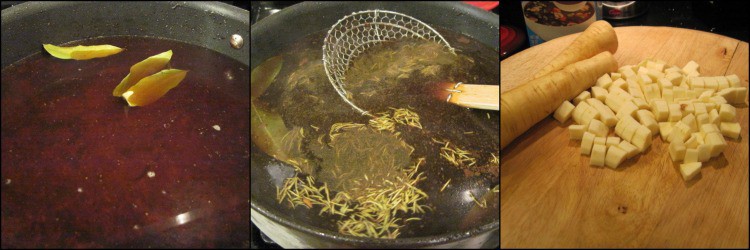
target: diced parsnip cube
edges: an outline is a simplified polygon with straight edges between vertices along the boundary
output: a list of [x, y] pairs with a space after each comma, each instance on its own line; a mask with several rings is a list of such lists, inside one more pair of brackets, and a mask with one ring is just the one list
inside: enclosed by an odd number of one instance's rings
[[737, 122], [721, 122], [720, 126], [720, 130], [723, 135], [731, 138], [736, 139], [738, 138], [740, 134], [741, 128], [740, 124]]
[[695, 99], [705, 90], [697, 90], [691, 89], [686, 91], [686, 98], [691, 99]]
[[601, 101], [603, 101], [606, 99], [606, 95], [608, 94], [607, 90], [601, 87], [595, 86], [591, 88], [591, 93], [593, 98], [595, 98]]
[[569, 119], [572, 114], [572, 112], [575, 107], [573, 104], [566, 100], [560, 106], [554, 113], [553, 117], [561, 123], [565, 122]]
[[610, 74], [610, 77], [612, 81], [614, 81], [618, 79], [621, 79], [622, 77], [620, 73], [619, 73], [614, 72]]
[[643, 87], [644, 91], [644, 94], [646, 98], [646, 100], [659, 99], [661, 99], [661, 92], [657, 84], [650, 84], [648, 85]]
[[623, 162], [627, 153], [627, 152], [620, 148], [618, 147], [612, 146], [610, 147], [609, 147], [606, 153], [605, 161], [605, 165], [609, 167], [614, 169], [615, 168]]
[[709, 123], [716, 125], [718, 127], [720, 124], [721, 120], [717, 110], [715, 109], [714, 109], [709, 112]]
[[619, 144], [617, 145], [618, 147], [626, 152], [626, 158], [629, 158], [634, 156], [638, 153], [638, 149], [633, 145], [629, 142], [625, 140], [621, 140]]
[[616, 89], [624, 90], [627, 86], [627, 82], [625, 79], [621, 78], [614, 80], [607, 89], [607, 90], [611, 92], [612, 90], [618, 88]]
[[591, 97], [590, 92], [586, 91], [582, 91], [578, 96], [573, 99], [573, 103], [576, 105], [577, 105], [581, 102], [586, 100], [587, 99]]
[[730, 87], [729, 83], [725, 76], [716, 76], [715, 79], [717, 80], [718, 84], [718, 90], [725, 89]]
[[584, 132], [584, 134], [582, 138], [581, 149], [581, 154], [585, 155], [589, 155], [591, 151], [593, 144], [595, 136], [594, 134], [588, 132]]
[[736, 110], [732, 105], [728, 104], [721, 104], [720, 107], [719, 114], [722, 122], [731, 122], [735, 120], [736, 112]]
[[684, 102], [679, 103], [683, 117], [684, 117], [690, 114], [694, 114], [694, 103], [688, 101], [684, 101]]
[[605, 74], [598, 78], [596, 82], [596, 86], [603, 88], [605, 88], [605, 89], [609, 87], [613, 81], [609, 74], [606, 74], [605, 72]]
[[647, 73], [639, 73], [637, 79], [638, 83], [646, 85], [646, 84], [650, 84], [654, 82], [652, 80]]
[[713, 77], [703, 77], [704, 82], [705, 84], [705, 88], [708, 89], [718, 90], [718, 84], [717, 80]]
[[641, 98], [633, 98], [631, 101], [636, 105], [638, 109], [650, 109], [651, 107], [648, 102]]
[[673, 130], [676, 129], [680, 130], [683, 133], [687, 136], [690, 136], [693, 132], [697, 132], [697, 126], [695, 131], [693, 128], [682, 121], [679, 121], [673, 125]]
[[705, 141], [705, 136], [706, 134], [702, 132], [694, 132], [693, 134], [695, 135], [699, 144], [703, 144], [705, 143], [704, 139]]
[[650, 111], [647, 109], [641, 109], [637, 111], [636, 112], [636, 116], [635, 116], [639, 122], [640, 122], [643, 117], [649, 117], [654, 120], [656, 120], [656, 118], [654, 114]]
[[604, 166], [607, 148], [608, 147], [602, 144], [596, 144], [594, 145], [593, 145], [591, 154], [590, 165], [597, 166]]
[[636, 117], [637, 117], [640, 124], [646, 127], [651, 131], [651, 135], [656, 135], [659, 131], [659, 127], [657, 122], [654, 116], [650, 111], [644, 110], [638, 110], [636, 113]]
[[663, 99], [668, 103], [672, 103], [674, 99], [673, 90], [671, 89], [663, 89], [662, 92], [662, 99]]
[[680, 105], [678, 104], [673, 103], [668, 105], [669, 109], [669, 116], [668, 121], [672, 122], [676, 122], [680, 120], [682, 117], [682, 113], [680, 109]]
[[626, 127], [631, 126], [641, 125], [637, 122], [637, 120], [631, 116], [627, 116], [620, 120], [624, 123], [622, 124]]
[[682, 124], [688, 125], [690, 128], [689, 132], [692, 133], [698, 130], [698, 125], [696, 122], [695, 116], [693, 114], [689, 114], [682, 118], [681, 120]]
[[682, 69], [676, 66], [670, 66], [663, 71], [666, 73], [675, 73], [682, 74]]
[[647, 61], [646, 66], [649, 70], [654, 70], [658, 72], [663, 72], [664, 68], [665, 65], [663, 63], [659, 63], [651, 61]]
[[683, 143], [681, 142], [678, 142], [674, 143], [670, 143], [669, 148], [670, 158], [671, 156], [672, 161], [679, 161], [684, 159], [686, 150], [687, 149]]
[[709, 156], [714, 157], [718, 156], [721, 152], [723, 152], [727, 145], [722, 135], [716, 132], [706, 133], [705, 143], [711, 147], [711, 152]]
[[619, 137], [611, 136], [609, 138], [608, 136], [605, 143], [607, 146], [618, 145], [620, 143], [620, 139]]
[[676, 103], [678, 98], [685, 98], [686, 96], [685, 92], [686, 90], [685, 88], [681, 87], [673, 87], [673, 95]]
[[720, 97], [724, 99], [724, 101], [718, 98], [714, 99], [708, 99], [714, 102], [719, 102], [720, 105], [723, 102], [734, 104], [743, 104], [747, 90], [747, 88], [743, 87], [733, 87], [718, 91], [715, 95], [715, 97]]
[[719, 105], [723, 104], [728, 103], [726, 99], [721, 96], [714, 96], [708, 99], [712, 100], [710, 101], [712, 102], [718, 105]]
[[742, 85], [740, 84], [741, 80], [739, 78], [736, 74], [734, 74], [726, 76], [727, 81], [728, 80], [730, 87], [739, 87]]
[[669, 107], [667, 103], [663, 100], [654, 100], [651, 105], [652, 107], [651, 109], [655, 116], [657, 120], [657, 121], [664, 122], [662, 121], [667, 121], [669, 117]]
[[588, 125], [591, 121], [599, 118], [599, 113], [594, 109], [589, 106], [584, 112], [581, 119], [582, 121], [580, 124]]
[[577, 124], [586, 125], [588, 125], [588, 123], [584, 123], [584, 114], [585, 114], [587, 110], [591, 108], [589, 104], [585, 102], [579, 102], [572, 112], [572, 116], [574, 120]]
[[622, 77], [626, 79], [630, 78], [634, 78], [636, 77], [636, 73], [633, 71], [632, 66], [633, 65], [627, 65], [623, 66], [618, 69], [618, 72], [622, 74]]
[[[625, 100], [629, 100], [633, 98], [633, 96], [622, 88], [612, 88], [612, 86], [609, 90], [609, 94], [613, 94], [624, 99]], [[627, 82], [626, 85], [623, 87], [626, 88], [628, 87]]]
[[605, 104], [612, 110], [619, 110], [620, 107], [621, 109], [622, 104], [624, 101], [618, 96], [617, 95], [610, 92], [607, 96], [605, 100]]
[[636, 130], [636, 131], [632, 138], [631, 143], [638, 148], [639, 152], [642, 152], [646, 150], [651, 144], [652, 139], [650, 130], [644, 126], [639, 126]]
[[687, 83], [688, 81], [688, 83], [692, 89], [704, 89], [705, 87], [705, 82], [703, 78], [704, 77], [689, 77]]
[[701, 114], [699, 114], [696, 118], [697, 125], [700, 126], [705, 124], [709, 124], [710, 122], [709, 115], [705, 113]]
[[673, 83], [667, 78], [663, 77], [657, 80], [657, 82], [659, 85], [662, 91], [665, 89], [670, 89], [673, 87]]
[[652, 83], [656, 83], [659, 78], [664, 78], [665, 76], [665, 74], [659, 71], [649, 69], [647, 73], [646, 73], [649, 78], [650, 78]]
[[682, 176], [685, 181], [688, 181], [694, 178], [700, 171], [702, 165], [703, 164], [699, 162], [695, 162], [693, 163], [689, 163], [681, 164], [680, 167], [680, 172]]
[[707, 134], [712, 133], [720, 133], [718, 126], [708, 123], [710, 124], [705, 124], [701, 125], [700, 130], [702, 132]]
[[628, 91], [632, 97], [633, 96], [635, 98], [643, 98], [645, 97], [643, 92], [640, 86], [636, 84], [633, 84], [628, 86]]
[[695, 149], [698, 147], [699, 143], [699, 142], [696, 136], [694, 135], [697, 133], [692, 133], [694, 134], [691, 134], [690, 138], [685, 142], [685, 146], [690, 149]]
[[706, 108], [705, 103], [695, 103], [693, 104], [694, 108], [694, 112], [696, 115], [703, 114], [707, 114], [708, 112]]
[[682, 69], [682, 71], [686, 73], [686, 74], [690, 72], [696, 72], [696, 73], [700, 71], [700, 69], [699, 65], [695, 62], [691, 60], [691, 61], [686, 64]]
[[[641, 65], [637, 65], [637, 68], [634, 68], [634, 71], [639, 75], [644, 74], [644, 75], [648, 73], [648, 69], [645, 66], [645, 63]], [[643, 66], [645, 67], [641, 67], [642, 66]]]
[[581, 140], [583, 135], [587, 128], [586, 125], [570, 125], [568, 128], [571, 140]]
[[608, 135], [609, 131], [608, 127], [603, 123], [600, 120], [592, 119], [589, 124], [588, 131], [592, 133], [598, 137], [605, 137]]
[[623, 121], [624, 120], [618, 120], [615, 127], [615, 135], [616, 133], [619, 137], [620, 136], [624, 134], [625, 125]]
[[698, 161], [701, 162], [705, 162], [709, 160], [711, 156], [711, 146], [707, 144], [702, 144], [697, 147], [699, 153], [698, 156]]
[[710, 97], [713, 96], [714, 92], [713, 90], [704, 90], [698, 97], [697, 99], [702, 102], [707, 103], [705, 102], [710, 102]]
[[607, 127], [611, 127], [615, 125], [616, 124], [618, 119], [616, 117], [614, 113], [610, 108], [603, 104], [600, 100], [592, 98], [588, 98], [590, 99], [587, 99], [587, 103], [592, 107], [597, 110], [600, 115], [600, 119]]
[[594, 140], [594, 145], [606, 145], [606, 137], [595, 137]]
[[679, 86], [683, 79], [683, 75], [679, 73], [675, 72], [669, 72], [665, 75], [665, 79], [667, 79], [670, 83], [671, 81], [671, 86]]
[[624, 102], [620, 108], [617, 112], [616, 117], [619, 119], [623, 119], [624, 116], [628, 116], [632, 117], [634, 114], [638, 109], [638, 108], [634, 103], [630, 102]]
[[[673, 124], [672, 130], [668, 137], [668, 141], [672, 143], [674, 143], [678, 142], [682, 143], [686, 140], [689, 135], [689, 134], [685, 132], [681, 129], [676, 126], [679, 122], [674, 125]], [[682, 126], [688, 126], [683, 124]]]
[[659, 122], [659, 129], [662, 140], [666, 142], [667, 140], [668, 135], [671, 133], [672, 129], [672, 123], [668, 122]]
[[636, 123], [634, 124], [632, 123], [623, 123], [625, 127], [622, 135], [619, 135], [622, 139], [630, 141], [632, 141], [633, 136], [638, 128], [641, 126]]
[[687, 84], [689, 75], [685, 75], [682, 79], [679, 85], [675, 85], [673, 88], [674, 90], [674, 87], [679, 87], [683, 89], [688, 89], [691, 87]]
[[727, 88], [718, 91], [714, 94], [717, 96], [722, 96], [726, 100], [731, 101], [729, 100], [733, 101], [735, 93], [734, 94], [735, 88]]
[[706, 102], [708, 103], [704, 103], [707, 111], [708, 112], [710, 113], [713, 110], [715, 110], [719, 108], [719, 106], [714, 103], [710, 102]]
[[699, 151], [695, 148], [687, 148], [685, 152], [684, 163], [687, 163], [698, 162]]
[[734, 87], [734, 97], [731, 103], [736, 104], [741, 104], [745, 103], [745, 98], [747, 94], [747, 88], [745, 87]]

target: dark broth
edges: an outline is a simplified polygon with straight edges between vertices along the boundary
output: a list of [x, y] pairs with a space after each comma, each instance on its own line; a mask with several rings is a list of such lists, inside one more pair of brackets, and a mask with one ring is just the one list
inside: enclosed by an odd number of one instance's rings
[[[433, 198], [440, 199], [439, 190], [447, 180], [451, 179], [452, 186], [475, 190], [493, 187], [498, 184], [498, 167], [489, 167], [480, 172], [457, 168], [439, 156], [441, 144], [433, 142], [432, 138], [450, 141], [451, 145], [456, 145], [475, 154], [477, 165], [488, 166], [491, 154], [499, 157], [499, 113], [494, 111], [471, 110], [448, 104], [429, 95], [425, 90], [438, 79], [481, 84], [497, 84], [499, 80], [499, 57], [498, 52], [464, 36], [441, 29], [439, 30], [458, 51], [459, 55], [470, 58], [471, 62], [444, 68], [432, 78], [415, 74], [388, 86], [367, 84], [383, 84], [387, 82], [375, 76], [375, 80], [365, 80], [360, 84], [352, 83], [352, 88], [364, 87], [354, 92], [356, 104], [374, 114], [389, 111], [388, 107], [399, 108], [408, 108], [419, 114], [424, 130], [402, 125], [397, 126], [401, 138], [415, 149], [411, 156], [413, 163], [416, 158], [425, 157], [427, 162], [419, 170], [424, 171], [428, 179], [418, 185]], [[301, 143], [301, 153], [313, 161], [320, 156], [312, 146], [320, 135], [327, 135], [333, 123], [348, 122], [367, 124], [370, 117], [360, 115], [342, 101], [329, 82], [322, 65], [322, 43], [325, 33], [317, 33], [303, 39], [283, 50], [284, 65], [275, 81], [253, 102], [281, 116], [289, 129], [304, 129], [305, 137]], [[423, 220], [407, 227], [401, 237], [442, 233], [451, 229], [438, 220]], [[289, 177], [289, 171], [277, 171], [278, 162], [271, 159], [257, 147], [253, 146], [251, 150], [252, 158], [262, 162], [268, 160], [267, 171], [274, 179], [274, 183], [279, 186], [284, 177]], [[435, 213], [427, 212], [429, 217], [450, 213], [457, 207], [469, 206], [473, 204], [454, 204], [428, 199], [427, 203], [436, 209]], [[338, 217], [330, 216], [329, 223], [315, 224], [336, 232], [335, 223]], [[384, 51], [393, 50], [405, 45], [397, 42], [378, 48]], [[305, 174], [315, 175], [322, 172], [319, 168], [302, 169]], [[317, 216], [317, 209], [313, 212], [303, 212], [297, 219], [307, 216]], [[498, 209], [497, 204], [488, 203], [488, 212]], [[394, 61], [375, 61], [367, 63], [386, 65]], [[345, 160], [367, 159], [363, 156], [355, 156]], [[488, 214], [484, 219], [496, 217]], [[420, 46], [416, 43], [405, 46]], [[388, 58], [400, 58], [396, 55]]]
[[[110, 44], [126, 49], [121, 53], [108, 57], [81, 61], [56, 59], [45, 52], [37, 53], [2, 69], [2, 247], [57, 248], [102, 247], [244, 247], [249, 241], [249, 71], [246, 65], [205, 48], [169, 40], [139, 37], [106, 37], [74, 42], [66, 45]], [[158, 101], [148, 106], [132, 108], [121, 98], [111, 96], [112, 91], [127, 74], [132, 65], [148, 57], [172, 49], [171, 67], [190, 71], [185, 79]], [[189, 219], [184, 225], [172, 222], [178, 217]]]

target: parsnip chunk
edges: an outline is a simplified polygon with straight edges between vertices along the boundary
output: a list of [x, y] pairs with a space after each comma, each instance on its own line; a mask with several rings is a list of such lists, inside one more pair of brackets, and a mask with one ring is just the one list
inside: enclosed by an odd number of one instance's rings
[[702, 164], [700, 162], [696, 162], [692, 163], [680, 164], [680, 171], [682, 175], [684, 180], [687, 181], [693, 179], [700, 171]]

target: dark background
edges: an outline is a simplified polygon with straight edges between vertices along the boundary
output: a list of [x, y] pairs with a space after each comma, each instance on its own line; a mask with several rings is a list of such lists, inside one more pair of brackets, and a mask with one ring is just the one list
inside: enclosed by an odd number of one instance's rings
[[[268, 9], [281, 9], [293, 5], [302, 1], [251, 1], [252, 8], [251, 13], [251, 25], [261, 19], [268, 14], [261, 13]], [[493, 12], [499, 15], [499, 8], [494, 8]], [[500, 1], [500, 6], [503, 6], [505, 1]], [[520, 2], [519, 5], [519, 11], [520, 9]], [[501, 20], [502, 23], [502, 17]]]
[[[748, 12], [750, 5], [750, 1], [649, 1], [648, 9], [645, 14], [627, 20], [615, 20], [605, 19], [615, 27], [622, 26], [667, 26], [705, 31], [729, 37], [748, 42], [749, 33], [747, 21], [750, 16]], [[500, 1], [500, 24], [513, 26], [520, 29], [525, 35], [526, 31], [520, 1]], [[520, 48], [508, 55], [521, 51], [529, 47], [527, 39]]]
[[[239, 7], [246, 10], [249, 10], [250, 1], [221, 1], [221, 2], [235, 6]], [[13, 5], [17, 5], [26, 1], [2, 1], [1, 5], [3, 10]]]

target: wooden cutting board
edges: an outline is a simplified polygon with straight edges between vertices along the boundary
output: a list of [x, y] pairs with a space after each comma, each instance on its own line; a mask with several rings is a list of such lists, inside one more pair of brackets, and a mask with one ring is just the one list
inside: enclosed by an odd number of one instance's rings
[[[644, 153], [628, 160], [615, 169], [589, 166], [589, 157], [580, 155], [580, 141], [571, 141], [566, 128], [572, 121], [562, 124], [550, 117], [546, 118], [506, 147], [501, 153], [501, 248], [548, 248], [552, 247], [573, 248], [600, 248], [611, 247], [646, 248], [748, 248], [748, 109], [746, 104], [737, 110], [742, 129], [740, 140], [727, 139], [729, 145], [722, 155], [705, 163], [699, 176], [685, 183], [679, 172], [679, 165], [671, 161], [666, 144], [659, 138], [654, 139], [652, 146]], [[684, 66], [690, 59], [698, 62], [704, 76], [738, 74], [744, 87], [748, 87], [748, 43], [710, 33], [677, 28], [640, 26], [616, 28], [620, 46], [614, 55], [620, 65], [635, 64], [646, 58], [662, 59], [671, 65]], [[577, 37], [577, 33], [533, 47], [501, 62], [501, 93], [522, 84]]]

